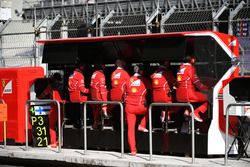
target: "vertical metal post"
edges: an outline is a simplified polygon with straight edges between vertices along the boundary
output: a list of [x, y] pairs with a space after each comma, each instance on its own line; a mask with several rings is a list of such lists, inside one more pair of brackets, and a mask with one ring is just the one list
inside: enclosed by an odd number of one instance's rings
[[119, 103], [121, 110], [121, 158], [124, 158], [124, 113], [123, 106], [121, 102], [119, 102]]
[[87, 152], [87, 132], [86, 127], [87, 129], [86, 124], [86, 118], [87, 106], [87, 102], [85, 102], [84, 105], [84, 111], [83, 109], [84, 115], [84, 154], [88, 153]]
[[121, 158], [124, 158], [124, 113], [123, 106], [121, 102], [111, 101], [86, 101], [84, 104], [84, 110], [83, 108], [84, 116], [84, 154], [88, 153], [87, 152], [87, 135], [86, 120], [87, 108], [87, 104], [110, 104], [119, 105], [121, 109], [121, 116], [120, 114], [121, 120]]
[[96, 2], [95, 9], [96, 7], [96, 37], [98, 37], [98, 0], [94, 1]]
[[153, 151], [152, 144], [152, 114], [151, 116], [152, 110], [151, 112], [152, 108], [152, 105], [150, 105], [149, 108], [149, 143], [150, 157], [149, 159], [151, 162], [152, 158], [152, 149]]
[[196, 163], [195, 162], [195, 143], [194, 126], [194, 109], [192, 105], [193, 104], [187, 103], [151, 103], [149, 107], [149, 144], [150, 162], [152, 159], [152, 152], [153, 148], [152, 143], [152, 115], [151, 117], [152, 111], [152, 107], [155, 106], [187, 106], [191, 109], [192, 115], [192, 133], [191, 135], [192, 139], [191, 143], [192, 147], [192, 164]]
[[25, 106], [25, 133], [26, 131], [25, 135], [26, 133], [26, 139], [25, 137], [26, 141], [26, 150], [28, 150], [28, 101]]
[[6, 148], [6, 121], [4, 121], [4, 148]]
[[225, 155], [224, 164], [225, 166], [229, 165], [227, 164], [228, 160], [228, 125], [229, 127], [228, 122], [229, 117], [228, 112], [230, 105], [228, 105], [228, 107], [226, 109], [226, 127], [225, 142]]
[[61, 116], [60, 103], [58, 101], [54, 101], [57, 105], [58, 111], [57, 109], [58, 115], [58, 136], [59, 134], [58, 139], [58, 153], [62, 152], [61, 151], [61, 144], [62, 146], [61, 141], [62, 136], [61, 131]]
[[193, 106], [189, 103], [189, 107], [191, 108], [192, 116], [192, 164], [196, 163], [195, 162], [195, 142], [194, 127], [194, 110]]

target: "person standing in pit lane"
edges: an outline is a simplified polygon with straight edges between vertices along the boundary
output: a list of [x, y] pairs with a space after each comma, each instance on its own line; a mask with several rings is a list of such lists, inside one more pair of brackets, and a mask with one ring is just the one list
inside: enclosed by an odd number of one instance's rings
[[[78, 103], [81, 103], [86, 102], [88, 99], [89, 89], [85, 87], [85, 78], [82, 72], [85, 68], [85, 64], [80, 64], [79, 67], [75, 68], [75, 69], [68, 79], [68, 87], [70, 102], [79, 104], [76, 104], [81, 106], [77, 106], [76, 110], [80, 112], [75, 112], [74, 111], [69, 114], [71, 114], [71, 118], [75, 127], [79, 128], [81, 125], [82, 127], [81, 122], [82, 108], [83, 106]], [[80, 111], [79, 110], [80, 107]]]
[[[49, 98], [54, 100], [56, 99], [53, 99], [53, 91], [58, 91], [61, 97], [62, 97], [63, 88], [63, 84], [61, 74], [59, 73], [55, 73], [49, 78], [48, 83], [48, 85], [38, 97], [40, 99]], [[58, 115], [57, 110], [58, 112], [57, 105], [54, 103], [52, 103], [50, 104], [51, 108], [49, 112], [49, 123], [50, 141], [50, 145], [47, 146], [51, 148], [56, 148], [58, 145], [56, 131], [57, 122], [58, 118]], [[63, 115], [62, 113], [61, 115]]]
[[146, 96], [149, 90], [151, 90], [151, 84], [150, 80], [143, 76], [143, 70], [141, 66], [135, 66], [134, 69], [134, 75], [126, 82], [125, 91], [126, 89], [125, 105], [125, 109], [128, 126], [128, 141], [130, 148], [131, 154], [132, 156], [136, 156], [137, 151], [136, 147], [135, 134], [136, 119], [137, 115], [142, 115], [143, 117], [138, 127], [138, 130], [144, 132], [149, 132], [146, 128], [147, 121], [148, 117], [148, 108], [146, 98]]

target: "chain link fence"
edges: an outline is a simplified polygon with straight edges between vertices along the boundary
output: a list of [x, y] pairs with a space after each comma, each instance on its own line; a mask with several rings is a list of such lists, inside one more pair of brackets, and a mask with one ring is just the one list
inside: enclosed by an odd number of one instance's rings
[[145, 34], [146, 32], [146, 15], [144, 14], [140, 15], [134, 15], [118, 16], [114, 16], [109, 19], [105, 22], [103, 23], [103, 27], [101, 27], [103, 36], [121, 35], [140, 34]]
[[[46, 30], [47, 36], [46, 34], [47, 39], [52, 39], [69, 38], [102, 36], [125, 35], [136, 34], [157, 33], [161, 31], [162, 33], [190, 31], [213, 30], [215, 25], [228, 24], [228, 20], [213, 20], [213, 13], [212, 9], [206, 9], [204, 10], [186, 11], [176, 10], [170, 15], [166, 15], [159, 13], [154, 16], [152, 11], [151, 15], [141, 13], [123, 15], [118, 12], [112, 12], [104, 16], [99, 15], [91, 18], [86, 16], [82, 17], [68, 18], [62, 17], [57, 21], [48, 29]], [[9, 25], [5, 28], [3, 30], [0, 35], [1, 39], [0, 54], [0, 66], [6, 67], [15, 66], [24, 66], [36, 64], [37, 52], [35, 41], [35, 32], [33, 27], [36, 25], [33, 21], [11, 21]], [[233, 35], [239, 37], [240, 44], [242, 49], [241, 68], [242, 73], [250, 73], [250, 52], [249, 45], [250, 41], [249, 28], [250, 9], [247, 7], [240, 10], [231, 22]], [[154, 17], [150, 19], [152, 15]]]
[[59, 20], [54, 24], [49, 32], [50, 36], [50, 39], [53, 39], [66, 38], [64, 37], [69, 38], [86, 37], [88, 36], [88, 31], [89, 33], [90, 28], [88, 28], [87, 24], [84, 18], [70, 19], [61, 18], [60, 20]]
[[33, 22], [15, 21], [11, 21], [3, 30], [1, 33], [0, 38], [1, 40], [0, 45], [1, 43], [0, 52], [0, 66], [3, 67], [7, 67], [26, 66], [30, 66], [35, 64], [34, 62], [36, 54], [35, 55], [36, 52], [35, 37], [33, 29]]
[[211, 30], [213, 29], [213, 25], [212, 10], [203, 10], [201, 11], [180, 11], [174, 12], [162, 25], [165, 33], [166, 32], [173, 32], [192, 31], [207, 30]]

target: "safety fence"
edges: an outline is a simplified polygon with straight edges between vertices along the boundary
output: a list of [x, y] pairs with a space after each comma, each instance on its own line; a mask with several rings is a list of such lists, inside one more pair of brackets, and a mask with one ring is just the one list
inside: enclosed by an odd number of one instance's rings
[[[194, 109], [192, 104], [190, 103], [151, 103], [149, 106], [149, 157], [149, 161], [153, 160], [152, 159], [153, 146], [152, 145], [152, 108], [161, 106], [168, 107], [187, 107], [191, 109], [192, 117], [191, 116], [192, 126], [192, 135], [191, 133], [192, 141], [192, 164], [196, 163], [195, 162], [195, 142], [194, 115]], [[87, 154], [87, 124], [86, 126], [87, 118], [87, 105], [98, 105], [106, 104], [119, 105], [120, 107], [121, 113], [120, 117], [121, 121], [121, 158], [124, 158], [124, 114], [123, 105], [121, 102], [107, 101], [88, 101], [84, 103], [83, 102], [84, 107], [82, 113], [83, 111], [84, 131], [84, 153]], [[55, 103], [57, 106], [58, 112], [57, 110], [58, 116], [57, 114], [58, 118], [61, 118], [61, 110], [59, 101], [55, 100], [51, 100], [47, 99], [49, 100], [28, 100], [25, 105], [25, 126], [26, 142], [25, 146], [27, 151], [29, 147], [28, 140], [28, 131], [29, 113], [28, 113], [30, 105], [37, 105], [47, 103], [45, 104]], [[226, 125], [225, 144], [225, 153], [224, 164], [227, 165], [228, 163], [228, 136], [229, 120], [229, 116], [231, 115], [229, 111], [230, 108], [236, 106], [242, 107], [246, 106], [250, 106], [250, 104], [248, 103], [230, 103], [226, 108], [225, 114], [226, 118], [225, 127]], [[61, 142], [62, 140], [62, 134], [61, 127], [62, 129], [61, 119], [58, 119], [58, 153], [60, 153], [62, 144]], [[6, 148], [6, 140], [4, 143], [4, 148]], [[1, 103], [4, 103], [4, 101], [0, 99]], [[250, 140], [250, 138], [247, 139]]]
[[[192, 131], [191, 133], [192, 143], [191, 142], [192, 150], [192, 162], [194, 165], [195, 161], [195, 148], [194, 127], [194, 109], [192, 104], [188, 103], [151, 103], [149, 106], [149, 158], [150, 162], [152, 159], [153, 148], [152, 143], [152, 108], [155, 107], [160, 106], [164, 106], [168, 107], [175, 106], [187, 107], [191, 109], [192, 117], [191, 119], [192, 123], [191, 127]], [[84, 125], [83, 123], [84, 131], [84, 153], [87, 154], [87, 105], [102, 105], [104, 104], [119, 105], [121, 113], [120, 115], [121, 125], [121, 158], [124, 158], [124, 108], [122, 103], [121, 102], [109, 101], [87, 101], [83, 103], [80, 104], [84, 106], [83, 107], [83, 119]], [[59, 101], [55, 100], [28, 100], [26, 103], [25, 119], [26, 139], [26, 150], [28, 150], [28, 131], [29, 113], [28, 113], [30, 105], [40, 105], [46, 103], [54, 103], [57, 105], [58, 111], [58, 118], [61, 118], [61, 110]], [[61, 127], [62, 129], [61, 119], [58, 119], [58, 153], [62, 152], [61, 151], [62, 132]]]
[[42, 61], [38, 61], [42, 55], [42, 49], [34, 42], [38, 39], [51, 39], [70, 38], [85, 37], [106, 36], [121, 35], [140, 34], [163, 33], [189, 31], [212, 30], [231, 34], [239, 38], [241, 49], [241, 74], [245, 75], [250, 73], [250, 61], [249, 63], [250, 50], [248, 44], [250, 40], [250, 7], [243, 7], [237, 10], [235, 9], [229, 12], [231, 17], [228, 21], [228, 17], [220, 19], [220, 10], [215, 11], [210, 8], [199, 10], [179, 10], [178, 5], [177, 6], [173, 6], [167, 10], [162, 10], [156, 9], [150, 13], [141, 13], [137, 11], [133, 11], [132, 13], [125, 14], [120, 11], [111, 11], [105, 15], [93, 15], [77, 17], [63, 17], [61, 16], [56, 19], [45, 17], [43, 24], [38, 23], [42, 20], [34, 20], [12, 21], [8, 22], [0, 27], [0, 36], [1, 40], [0, 45], [0, 67], [8, 67], [27, 66], [40, 65]]
[[121, 102], [107, 101], [86, 101], [84, 104], [84, 111], [83, 109], [84, 115], [83, 113], [84, 117], [84, 151], [86, 155], [87, 151], [87, 127], [86, 123], [87, 119], [86, 117], [87, 113], [87, 105], [90, 104], [96, 105], [99, 104], [106, 104], [119, 105], [120, 107], [121, 115], [120, 113], [121, 125], [121, 158], [125, 157], [124, 156], [124, 115], [123, 106]]
[[191, 142], [192, 152], [192, 164], [196, 163], [195, 162], [195, 144], [194, 127], [194, 108], [192, 104], [188, 103], [151, 103], [149, 106], [149, 142], [150, 156], [150, 160], [152, 160], [152, 154], [153, 150], [152, 141], [152, 108], [157, 106], [170, 107], [172, 106], [177, 107], [189, 107], [191, 110], [192, 115], [191, 119], [192, 123], [191, 132], [192, 133], [191, 136], [192, 140], [191, 138], [192, 144]]
[[[250, 106], [250, 104], [248, 103], [230, 103], [226, 108], [226, 120], [225, 125], [226, 129], [225, 140], [225, 152], [224, 165], [227, 166], [228, 164], [228, 151], [229, 153], [228, 146], [228, 137], [229, 129], [228, 131], [229, 125], [229, 116], [233, 114], [230, 114], [230, 108], [234, 107], [234, 106], [238, 107], [237, 106], [241, 107], [241, 110], [243, 110], [243, 107], [246, 106]], [[247, 136], [249, 137], [245, 140], [249, 140], [247, 141], [249, 144], [250, 139], [250, 136]], [[248, 116], [245, 114], [241, 114], [243, 115], [236, 115], [239, 116]], [[246, 148], [244, 145], [243, 148], [244, 149], [247, 149], [248, 145], [247, 143]], [[238, 154], [240, 154], [239, 151]], [[245, 112], [244, 110], [243, 112]], [[249, 113], [248, 115], [250, 115]], [[240, 126], [242, 126], [241, 124]], [[243, 150], [245, 151], [247, 150]]]
[[0, 43], [0, 66], [3, 67], [8, 67], [29, 66], [34, 66], [35, 64], [36, 53], [35, 34], [33, 30], [33, 22], [27, 21], [9, 21], [11, 22], [6, 22], [7, 25], [2, 25], [5, 27], [1, 28], [0, 37], [1, 42]]

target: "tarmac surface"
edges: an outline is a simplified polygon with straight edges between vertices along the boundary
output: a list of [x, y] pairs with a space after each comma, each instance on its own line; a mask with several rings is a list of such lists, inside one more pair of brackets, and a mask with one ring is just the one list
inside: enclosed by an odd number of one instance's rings
[[[137, 156], [132, 156], [126, 153], [125, 153], [123, 158], [121, 158], [121, 153], [108, 151], [99, 151], [87, 150], [85, 155], [84, 150], [72, 149], [63, 149], [59, 154], [57, 149], [45, 148], [34, 148], [30, 147], [27, 151], [25, 146], [7, 146], [6, 150], [5, 148], [0, 148], [0, 164], [6, 164], [2, 167], [7, 167], [7, 165], [24, 166], [26, 167], [31, 166], [37, 166], [35, 167], [44, 166], [51, 166], [49, 167], [58, 166], [80, 166], [84, 167], [89, 166], [93, 166], [132, 167], [187, 167], [191, 166], [200, 167], [219, 167], [224, 166], [224, 157], [222, 156], [218, 158], [195, 158], [195, 162], [196, 163], [192, 164], [192, 158], [190, 157], [171, 156], [165, 155], [153, 155], [152, 160], [149, 160], [149, 154], [137, 154]], [[234, 157], [229, 157], [228, 162], [228, 166], [236, 167], [250, 167], [250, 158], [242, 158], [238, 160]], [[249, 148], [247, 152], [250, 156], [250, 152]]]

